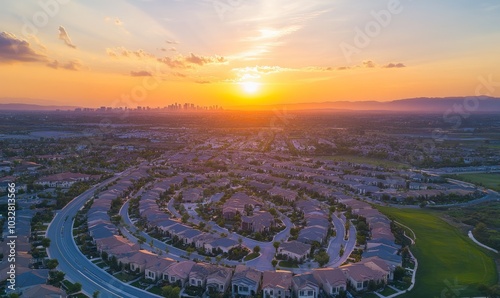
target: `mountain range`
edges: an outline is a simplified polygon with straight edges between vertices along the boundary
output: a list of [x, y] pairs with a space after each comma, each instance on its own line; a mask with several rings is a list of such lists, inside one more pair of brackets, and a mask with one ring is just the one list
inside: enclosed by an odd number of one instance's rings
[[[483, 96], [475, 97], [455, 97], [433, 98], [427, 97], [403, 99], [390, 101], [335, 101], [304, 103], [288, 104], [262, 105], [251, 105], [230, 107], [229, 110], [271, 110], [276, 109], [299, 110], [320, 110], [324, 111], [333, 110], [360, 111], [397, 111], [420, 112], [444, 112], [449, 111], [453, 113], [470, 112], [500, 112], [500, 98]], [[74, 110], [78, 106], [54, 105], [56, 104], [45, 105], [21, 103], [15, 103], [15, 99], [0, 98], [0, 107], [0, 111], [39, 111], [62, 110]], [[10, 101], [14, 103], [1, 103]]]

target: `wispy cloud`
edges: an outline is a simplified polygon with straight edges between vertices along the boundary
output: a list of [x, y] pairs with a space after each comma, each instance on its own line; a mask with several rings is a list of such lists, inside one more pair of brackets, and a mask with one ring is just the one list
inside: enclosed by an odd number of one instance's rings
[[148, 71], [131, 71], [130, 74], [132, 77], [139, 77], [152, 76], [152, 73]]
[[406, 67], [406, 65], [402, 63], [389, 63], [389, 64], [382, 66], [385, 68], [402, 68]]
[[77, 48], [76, 45], [73, 44], [69, 36], [69, 35], [66, 30], [63, 26], [59, 26], [58, 31], [59, 29], [59, 39], [64, 41], [65, 44], [69, 47], [75, 49]]
[[363, 68], [405, 68], [406, 66], [405, 64], [400, 62], [396, 63], [391, 62], [391, 63], [380, 65], [375, 62], [372, 60], [364, 60], [360, 65], [344, 66], [340, 66], [335, 69], [338, 70], [347, 70]]
[[60, 69], [58, 68], [74, 71], [78, 71], [82, 69], [83, 65], [79, 60], [72, 60], [65, 63], [62, 63], [57, 60], [53, 60], [53, 61], [46, 64], [49, 67], [55, 69]]
[[18, 38], [13, 34], [6, 32], [0, 32], [0, 63], [25, 62], [43, 62], [47, 61], [47, 57], [44, 55], [34, 50], [29, 42]]
[[168, 57], [160, 58], [157, 60], [163, 63], [172, 68], [190, 68], [196, 65], [201, 66], [209, 64], [214, 64], [223, 63], [227, 62], [225, 58], [217, 55], [213, 56], [206, 56], [196, 55], [191, 52], [189, 56], [178, 55], [174, 57]]
[[127, 35], [131, 33], [125, 29], [124, 23], [120, 18], [116, 17], [106, 17], [105, 20], [106, 23], [109, 23], [114, 25], [119, 28], [125, 33], [127, 34]]
[[129, 50], [123, 47], [118, 47], [114, 48], [107, 48], [106, 51], [107, 55], [113, 57], [119, 57], [134, 58], [138, 59], [151, 58], [157, 58], [152, 54], [147, 52], [141, 49], [135, 50]]

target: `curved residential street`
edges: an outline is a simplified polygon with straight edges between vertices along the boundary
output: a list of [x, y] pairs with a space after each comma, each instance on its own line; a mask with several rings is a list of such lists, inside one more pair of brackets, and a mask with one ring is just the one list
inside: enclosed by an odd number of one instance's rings
[[[290, 229], [294, 226], [286, 216], [280, 214], [280, 217], [285, 224], [286, 228], [275, 236], [273, 241], [269, 242], [262, 242], [241, 236], [235, 233], [230, 233], [227, 229], [222, 228], [211, 221], [206, 223], [209, 227], [219, 233], [226, 233], [228, 238], [235, 240], [242, 239], [242, 244], [250, 249], [256, 246], [260, 246], [261, 249], [260, 256], [247, 262], [243, 261], [242, 262], [226, 260], [221, 260], [220, 263], [233, 266], [243, 263], [256, 269], [261, 271], [270, 270], [275, 270], [271, 262], [274, 257], [275, 251], [273, 244], [274, 241], [281, 241], [287, 239]], [[138, 233], [146, 239], [146, 241], [142, 246], [143, 248], [153, 252], [161, 251], [164, 253], [167, 248], [169, 252], [168, 257], [179, 261], [186, 260], [187, 253], [185, 251], [167, 244], [152, 237], [142, 231], [140, 231], [135, 227], [128, 214], [128, 208], [129, 202], [127, 201], [120, 210], [120, 214], [126, 227], [121, 229], [123, 235], [133, 242], [137, 243], [137, 238], [132, 233], [136, 234]], [[190, 260], [196, 258], [200, 260], [204, 260], [205, 256], [200, 255], [194, 251], [190, 256]], [[211, 262], [216, 263], [215, 259], [211, 257]], [[153, 242], [153, 247], [149, 246], [151, 241]]]
[[121, 282], [94, 264], [83, 255], [75, 244], [72, 233], [73, 218], [86, 201], [90, 199], [96, 189], [111, 182], [132, 170], [130, 169], [115, 176], [97, 185], [86, 191], [74, 199], [60, 211], [56, 215], [47, 230], [47, 237], [52, 240], [51, 244], [47, 250], [49, 257], [57, 259], [59, 263], [57, 269], [66, 273], [65, 278], [73, 282], [78, 282], [82, 284], [82, 291], [87, 295], [91, 296], [96, 291], [100, 291], [100, 298], [115, 297], [161, 297]]

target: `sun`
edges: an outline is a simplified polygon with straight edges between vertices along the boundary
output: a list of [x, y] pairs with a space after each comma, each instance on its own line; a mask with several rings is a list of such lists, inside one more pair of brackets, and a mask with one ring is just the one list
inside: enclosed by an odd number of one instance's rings
[[260, 90], [261, 84], [257, 82], [252, 82], [248, 81], [246, 82], [241, 82], [240, 84], [244, 92], [248, 94], [254, 94], [256, 93]]

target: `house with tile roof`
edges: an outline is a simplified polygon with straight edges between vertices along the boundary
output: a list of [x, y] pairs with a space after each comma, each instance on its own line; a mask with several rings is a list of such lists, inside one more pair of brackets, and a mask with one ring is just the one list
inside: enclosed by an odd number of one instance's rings
[[301, 274], [297, 275], [292, 278], [292, 284], [294, 296], [298, 298], [317, 298], [319, 294], [319, 285], [311, 272], [306, 274]]
[[190, 273], [192, 268], [196, 263], [192, 261], [188, 260], [186, 261], [182, 261], [177, 263], [173, 263], [163, 270], [163, 277], [162, 279], [167, 281], [171, 284], [179, 283], [183, 287], [187, 283], [188, 279]]
[[234, 274], [231, 281], [231, 287], [233, 296], [238, 295], [240, 296], [253, 297], [257, 294], [260, 286], [261, 278], [261, 272], [254, 269], [250, 267], [243, 265], [237, 265], [235, 269]]
[[217, 270], [213, 271], [207, 276], [206, 281], [206, 286], [209, 293], [214, 292], [223, 293], [230, 289], [231, 278], [233, 273], [232, 269], [223, 267], [217, 267]]
[[277, 254], [282, 256], [286, 256], [288, 258], [292, 260], [296, 260], [300, 262], [304, 261], [310, 253], [311, 251], [311, 245], [297, 241], [288, 241], [290, 242], [285, 242], [280, 244]]
[[313, 270], [313, 275], [325, 293], [334, 297], [338, 296], [341, 293], [347, 291], [347, 278], [342, 269], [338, 268], [322, 268]]
[[278, 271], [267, 271], [263, 272], [262, 290], [264, 298], [291, 298], [292, 282], [292, 272], [286, 271], [276, 270]]

